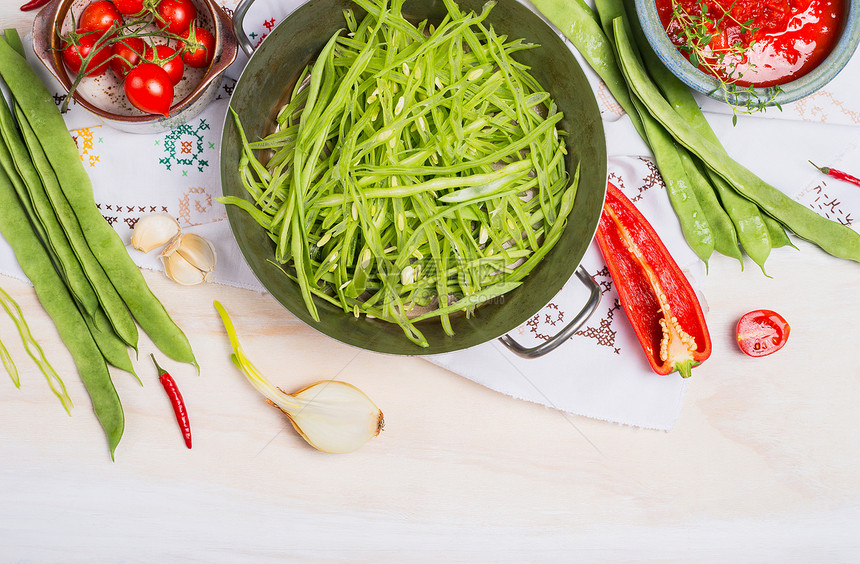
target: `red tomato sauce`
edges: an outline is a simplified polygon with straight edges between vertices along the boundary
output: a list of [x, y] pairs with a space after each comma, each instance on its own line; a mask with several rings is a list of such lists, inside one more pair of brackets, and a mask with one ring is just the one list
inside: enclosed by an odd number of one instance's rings
[[[673, 19], [673, 10], [676, 5], [695, 18], [700, 18], [702, 2], [708, 7], [704, 18], [713, 37], [704, 52], [708, 65], [698, 64], [701, 70], [727, 82], [743, 86], [766, 87], [785, 83], [805, 75], [821, 63], [833, 49], [843, 25], [845, 10], [845, 0], [656, 0], [658, 13], [670, 39], [689, 59], [689, 55], [682, 47], [688, 42], [684, 37], [682, 26], [677, 19]], [[724, 54], [722, 59], [717, 58], [720, 53]], [[727, 51], [734, 45], [733, 52]]]

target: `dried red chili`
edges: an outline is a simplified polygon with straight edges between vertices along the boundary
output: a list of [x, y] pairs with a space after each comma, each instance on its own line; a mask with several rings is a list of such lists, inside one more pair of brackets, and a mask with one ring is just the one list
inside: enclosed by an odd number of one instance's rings
[[155, 359], [154, 355], [150, 355], [159, 373], [159, 379], [170, 400], [178, 423], [182, 432], [187, 448], [192, 448], [192, 439], [190, 423], [186, 407], [182, 396], [175, 381], [170, 374], [160, 367]]
[[707, 359], [711, 352], [711, 341], [701, 306], [692, 287], [649, 222], [623, 193], [610, 182], [597, 233], [597, 241], [619, 296], [620, 301], [653, 370], [658, 374], [665, 375], [677, 370], [685, 378], [690, 376], [692, 367]]
[[860, 179], [845, 172], [828, 167], [820, 167], [809, 161], [817, 169], [824, 174], [839, 180], [845, 181], [855, 185], [860, 186]]
[[47, 4], [51, 0], [31, 0], [21, 6], [20, 11], [28, 11], [37, 9]]

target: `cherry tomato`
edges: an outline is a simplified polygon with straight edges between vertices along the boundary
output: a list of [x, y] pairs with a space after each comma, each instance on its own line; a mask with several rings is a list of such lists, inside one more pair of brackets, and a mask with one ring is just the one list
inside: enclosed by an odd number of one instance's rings
[[147, 46], [144, 57], [146, 61], [155, 63], [163, 68], [167, 73], [173, 85], [178, 84], [184, 74], [185, 66], [181, 57], [177, 52], [177, 50], [164, 44], [157, 44], [154, 53], [151, 46]]
[[110, 67], [116, 76], [123, 79], [133, 67], [140, 63], [147, 47], [143, 40], [138, 37], [129, 37], [116, 42], [111, 47], [111, 52], [112, 58], [110, 63]]
[[119, 12], [124, 15], [136, 15], [141, 13], [144, 8], [144, 0], [113, 0], [113, 2]]
[[157, 25], [161, 28], [167, 31], [178, 35], [189, 29], [192, 23], [196, 19], [197, 11], [191, 0], [161, 0], [157, 7]]
[[205, 68], [210, 64], [214, 54], [215, 44], [215, 37], [207, 29], [195, 26], [193, 39], [190, 38], [192, 29], [190, 29], [180, 34], [182, 38], [186, 40], [182, 58], [186, 65], [193, 68]]
[[[76, 44], [69, 41], [65, 42], [61, 53], [61, 57], [67, 67], [73, 74], [77, 75], [80, 71], [84, 61], [92, 50], [94, 45], [99, 39], [95, 34], [81, 36], [77, 39], [78, 43]], [[111, 54], [111, 49], [104, 44], [97, 50], [88, 63], [86, 75], [90, 77], [101, 75], [106, 71], [109, 66], [107, 62]]]
[[737, 325], [737, 341], [740, 348], [745, 354], [754, 357], [766, 356], [775, 352], [784, 346], [789, 336], [790, 326], [781, 315], [771, 310], [762, 310], [750, 311], [742, 316]]
[[78, 33], [97, 32], [92, 35], [101, 36], [113, 26], [121, 26], [123, 22], [122, 16], [113, 3], [108, 0], [97, 0], [85, 7], [80, 16], [78, 22]]
[[168, 116], [174, 93], [174, 89], [167, 71], [155, 63], [143, 62], [129, 71], [124, 82], [124, 92], [130, 103], [143, 112]]

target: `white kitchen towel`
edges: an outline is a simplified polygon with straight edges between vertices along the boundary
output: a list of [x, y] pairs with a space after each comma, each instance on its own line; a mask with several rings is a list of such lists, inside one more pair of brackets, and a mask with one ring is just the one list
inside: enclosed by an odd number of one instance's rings
[[[511, 396], [551, 406], [564, 411], [615, 422], [662, 430], [671, 429], [681, 410], [686, 381], [676, 373], [660, 377], [652, 371], [618, 300], [617, 294], [597, 244], [593, 240], [581, 264], [601, 288], [601, 301], [596, 311], [581, 329], [557, 349], [537, 359], [522, 359], [496, 340], [463, 351], [427, 357], [431, 361], [493, 389]], [[609, 180], [627, 195], [653, 226], [698, 293], [703, 309], [708, 307], [701, 292], [705, 274], [705, 266], [686, 244], [657, 170], [648, 158], [611, 157], [609, 161]], [[553, 335], [583, 307], [589, 293], [577, 277], [573, 277], [550, 303], [509, 335], [523, 346], [533, 347]]]
[[[219, 144], [229, 96], [247, 60], [241, 53], [221, 83], [218, 99], [185, 125], [161, 134], [135, 135], [117, 131], [101, 124], [86, 111], [73, 105], [65, 117], [93, 182], [95, 196], [103, 214], [128, 244], [134, 223], [145, 214], [164, 211], [179, 219], [184, 231], [202, 234], [214, 242], [219, 256], [213, 282], [264, 291], [243, 259], [229, 228], [224, 207], [215, 200], [220, 195]], [[597, 312], [577, 335], [541, 360], [521, 360], [495, 341], [460, 352], [434, 356], [427, 359], [499, 392], [576, 414], [651, 429], [670, 430], [680, 413], [686, 382], [676, 374], [662, 377], [652, 373], [621, 309], [596, 244], [592, 244], [581, 263], [602, 287], [602, 300]], [[854, 95], [860, 82], [860, 65], [856, 57], [831, 85], [814, 97], [753, 117], [742, 116], [735, 128], [724, 107], [707, 114], [730, 153], [774, 185], [819, 212], [848, 224], [853, 219], [851, 210], [860, 209], [860, 191], [822, 176], [807, 162], [856, 170], [860, 159], [860, 99]], [[630, 196], [652, 223], [698, 291], [705, 279], [704, 267], [683, 241], [663, 186], [640, 138], [594, 74], [584, 65], [604, 119], [611, 180]], [[510, 335], [525, 345], [540, 342], [577, 311], [586, 298], [585, 288], [574, 277], [543, 310]], [[279, 22], [300, 4], [302, 0], [257, 0], [246, 15], [245, 28], [254, 43], [258, 45]], [[0, 273], [24, 278], [5, 242], [0, 239]], [[29, 59], [59, 101], [64, 92], [30, 51]], [[161, 270], [156, 254], [145, 255], [128, 247], [132, 258], [140, 267]], [[230, 13], [236, 0], [223, 0], [222, 5]], [[750, 276], [762, 275], [753, 268]]]

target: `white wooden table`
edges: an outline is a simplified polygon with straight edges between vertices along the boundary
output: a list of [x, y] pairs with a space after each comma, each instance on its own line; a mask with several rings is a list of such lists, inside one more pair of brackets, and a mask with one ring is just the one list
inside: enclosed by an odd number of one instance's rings
[[[671, 433], [648, 431], [581, 418], [507, 398], [417, 358], [384, 357], [324, 339], [291, 316], [270, 296], [224, 286], [179, 287], [158, 273], [144, 273], [153, 290], [188, 333], [202, 366], [199, 378], [186, 366], [174, 371], [190, 409], [195, 443], [193, 450], [184, 448], [166, 397], [148, 360], [152, 345], [144, 339], [137, 367], [145, 387], [125, 373], [114, 373], [127, 418], [126, 432], [114, 463], [69, 355], [28, 285], [3, 277], [0, 284], [20, 302], [32, 327], [77, 404], [72, 417], [65, 414], [26, 355], [9, 320], [0, 318], [0, 332], [22, 370], [20, 391], [0, 375], [0, 562], [68, 562], [483, 561], [853, 561], [860, 545], [860, 267], [798, 241], [799, 250], [780, 249], [768, 260], [769, 279], [750, 264], [743, 273], [731, 259], [713, 258], [705, 288], [714, 353], [690, 381], [682, 414]], [[217, 298], [232, 312], [246, 350], [263, 372], [297, 385], [336, 376], [362, 388], [384, 411], [387, 425], [382, 435], [354, 454], [334, 457], [309, 448], [277, 410], [268, 407], [228, 361], [229, 347], [212, 303]], [[734, 326], [740, 314], [760, 306], [780, 311], [793, 325], [789, 344], [771, 358], [745, 358], [734, 345]], [[32, 16], [17, 11], [18, 0], [0, 4], [0, 24], [27, 32]]]

